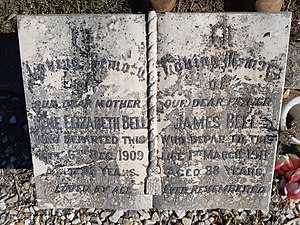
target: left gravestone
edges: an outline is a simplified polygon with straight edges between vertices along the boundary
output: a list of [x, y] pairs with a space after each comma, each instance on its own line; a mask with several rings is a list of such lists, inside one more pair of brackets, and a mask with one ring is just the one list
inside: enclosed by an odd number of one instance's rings
[[147, 173], [148, 158], [147, 149], [147, 101], [145, 15], [72, 15], [70, 16], [19, 16], [18, 21], [18, 28], [24, 85], [25, 91], [27, 110], [38, 202], [40, 207], [44, 208], [59, 207], [94, 207], [124, 209], [150, 208], [152, 204], [152, 197], [144, 194], [144, 183]]

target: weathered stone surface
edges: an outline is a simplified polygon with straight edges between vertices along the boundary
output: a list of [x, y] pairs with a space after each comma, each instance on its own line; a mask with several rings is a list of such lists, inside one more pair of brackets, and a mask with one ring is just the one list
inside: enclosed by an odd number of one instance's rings
[[31, 141], [38, 202], [40, 207], [96, 207], [122, 209], [131, 209], [148, 208], [152, 206], [152, 197], [144, 194], [144, 182], [148, 163], [147, 144], [146, 48], [145, 15], [65, 15], [63, 16], [22, 16], [18, 18], [18, 26], [23, 77], [26, 97], [28, 119]]
[[248, 209], [267, 209], [270, 195], [273, 172], [273, 165], [277, 140], [278, 124], [285, 69], [291, 15], [287, 13], [271, 14], [220, 13], [216, 14], [174, 14], [158, 15], [158, 68], [159, 72], [158, 93], [158, 134], [159, 165], [162, 172], [162, 196], [154, 196], [154, 206], [163, 209], [237, 208]]
[[[38, 199], [40, 207], [92, 207], [113, 208], [118, 210], [156, 207], [163, 209], [178, 209], [183, 210], [207, 208], [268, 209], [278, 128], [278, 121], [285, 70], [290, 19], [290, 14], [221, 14], [167, 14], [158, 16], [158, 78], [157, 101], [159, 170], [146, 170], [154, 155], [152, 151], [148, 160], [148, 149], [147, 92], [152, 85], [152, 77], [147, 91], [145, 15], [37, 16], [23, 16], [18, 19], [21, 58]], [[160, 173], [162, 182], [162, 195], [156, 195], [152, 205], [152, 196], [145, 195], [145, 181], [148, 173]], [[120, 221], [111, 214], [111, 220]]]
[[291, 42], [289, 46], [289, 50], [287, 63], [287, 67], [285, 83], [285, 88], [298, 89], [300, 89], [300, 43], [298, 42]]

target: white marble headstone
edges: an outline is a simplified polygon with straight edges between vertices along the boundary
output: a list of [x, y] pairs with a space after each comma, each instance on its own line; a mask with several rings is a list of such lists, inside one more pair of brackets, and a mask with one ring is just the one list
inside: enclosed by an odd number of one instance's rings
[[148, 208], [152, 206], [152, 196], [144, 195], [144, 184], [148, 162], [147, 119], [147, 91], [145, 15], [58, 15], [56, 16], [22, 16], [18, 18], [19, 39], [28, 118], [38, 201], [40, 207], [95, 207], [125, 209]]
[[267, 209], [271, 192], [275, 155], [277, 143], [278, 126], [284, 80], [290, 24], [290, 13], [267, 14], [247, 13], [211, 13], [209, 14], [167, 14], [158, 16], [158, 97], [157, 101], [159, 162], [162, 173], [162, 196], [154, 196], [154, 206], [163, 209], [200, 209], [219, 208], [252, 209]]

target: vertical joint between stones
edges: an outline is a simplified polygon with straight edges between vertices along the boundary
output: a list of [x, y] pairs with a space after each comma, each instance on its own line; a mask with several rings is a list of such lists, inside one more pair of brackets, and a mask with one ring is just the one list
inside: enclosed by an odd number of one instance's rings
[[156, 103], [157, 97], [157, 15], [154, 10], [148, 13], [147, 22], [146, 27], [147, 25], [147, 69], [148, 73], [147, 78], [147, 96], [148, 130], [148, 138], [149, 160], [149, 165], [147, 169], [146, 187], [145, 188], [146, 194], [153, 195], [161, 195], [161, 184], [160, 167], [158, 166], [157, 147], [157, 101]]

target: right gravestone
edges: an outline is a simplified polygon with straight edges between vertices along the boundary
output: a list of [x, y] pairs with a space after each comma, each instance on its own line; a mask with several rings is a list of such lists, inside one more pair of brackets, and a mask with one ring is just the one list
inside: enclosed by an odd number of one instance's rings
[[154, 196], [154, 206], [163, 209], [194, 209], [217, 208], [268, 209], [271, 191], [278, 134], [279, 118], [284, 81], [291, 14], [287, 13], [271, 14], [236, 13], [227, 14], [219, 13], [210, 14], [167, 14], [158, 16], [158, 81], [157, 100], [159, 164], [162, 176], [162, 195]]

